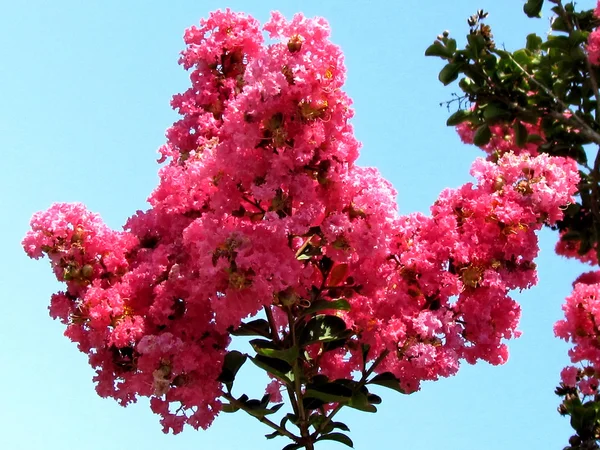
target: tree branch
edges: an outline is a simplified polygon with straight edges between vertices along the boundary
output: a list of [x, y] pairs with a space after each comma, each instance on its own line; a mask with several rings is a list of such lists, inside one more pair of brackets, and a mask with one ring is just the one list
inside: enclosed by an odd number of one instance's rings
[[296, 436], [284, 428], [276, 424], [269, 419], [264, 416], [258, 416], [252, 413], [250, 409], [247, 408], [245, 404], [234, 398], [231, 394], [227, 393], [223, 393], [222, 396], [230, 402], [230, 404], [244, 411], [266, 425], [277, 431], [281, 434], [289, 438], [298, 444], [300, 442], [300, 438]]
[[[385, 358], [389, 355], [390, 351], [386, 348], [378, 357], [367, 371], [364, 372], [361, 378], [358, 383], [353, 390], [353, 394], [357, 392], [367, 383], [367, 379]], [[316, 437], [324, 430], [334, 417], [345, 405], [339, 403], [336, 407], [325, 419], [316, 431], [311, 436]]]

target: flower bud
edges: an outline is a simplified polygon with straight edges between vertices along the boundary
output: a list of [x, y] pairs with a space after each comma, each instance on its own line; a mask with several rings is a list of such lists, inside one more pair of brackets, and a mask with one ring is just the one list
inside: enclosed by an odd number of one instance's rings
[[300, 36], [296, 34], [291, 37], [287, 44], [288, 49], [291, 53], [295, 53], [300, 51], [301, 49], [303, 40], [302, 40], [301, 36]]
[[93, 276], [94, 270], [91, 264], [85, 264], [81, 269], [81, 274], [83, 277], [84, 278], [89, 279]]
[[503, 189], [505, 182], [504, 178], [502, 176], [498, 176], [495, 180], [493, 184], [493, 187], [494, 191], [500, 191]]

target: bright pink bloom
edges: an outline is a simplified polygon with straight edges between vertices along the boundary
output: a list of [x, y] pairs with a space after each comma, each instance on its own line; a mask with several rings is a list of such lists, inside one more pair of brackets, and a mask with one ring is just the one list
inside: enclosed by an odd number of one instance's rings
[[589, 59], [592, 65], [596, 65], [600, 64], [600, 29], [596, 29], [590, 33], [588, 39], [587, 50]]
[[[265, 44], [256, 20], [228, 10], [216, 12], [187, 31], [180, 63], [190, 71], [191, 87], [171, 102], [182, 117], [167, 132], [167, 143], [160, 150], [159, 184], [149, 197], [151, 209], [132, 215], [121, 232], [111, 230], [80, 204], [58, 204], [34, 216], [23, 246], [30, 257], [48, 256], [58, 279], [67, 283], [66, 290], [51, 297], [50, 314], [67, 325], [65, 333], [90, 359], [98, 394], [127, 404], [149, 396], [151, 409], [160, 416], [164, 431], [180, 432], [185, 424], [206, 429], [221, 409], [222, 384], [217, 380], [230, 342], [229, 330], [266, 308], [272, 309], [278, 331], [286, 332], [287, 321], [280, 305], [308, 306], [317, 296], [331, 300], [345, 297], [353, 309], [337, 313], [355, 333], [350, 347], [327, 351], [319, 342], [308, 349], [314, 365], [306, 368], [333, 378], [349, 377], [363, 366], [361, 344], [370, 344], [369, 363], [386, 349], [390, 353], [377, 370], [394, 372], [407, 392], [418, 390], [421, 381], [454, 375], [463, 359], [472, 364], [479, 358], [498, 365], [508, 358], [505, 340], [516, 336], [520, 309], [508, 291], [530, 287], [536, 280], [537, 230], [562, 218], [562, 207], [571, 201], [578, 179], [576, 167], [570, 160], [539, 155], [532, 147], [516, 153], [512, 140], [497, 136], [495, 163], [477, 159], [471, 171], [477, 181], [442, 193], [427, 215], [398, 216], [394, 188], [374, 169], [355, 166], [360, 145], [353, 135], [351, 101], [342, 90], [345, 77], [342, 51], [328, 40], [329, 28], [323, 19], [307, 19], [298, 14], [289, 22], [276, 12], [264, 27], [272, 42]], [[267, 389], [277, 401], [276, 383]]]

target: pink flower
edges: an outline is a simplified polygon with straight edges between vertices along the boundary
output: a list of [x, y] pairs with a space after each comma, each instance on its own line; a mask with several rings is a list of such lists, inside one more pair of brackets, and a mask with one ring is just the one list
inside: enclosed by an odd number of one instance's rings
[[579, 377], [579, 370], [573, 366], [569, 366], [564, 368], [561, 372], [561, 380], [566, 386], [575, 387], [577, 384], [577, 380]]
[[596, 65], [600, 64], [600, 30], [596, 29], [591, 32], [588, 38], [587, 50], [589, 59], [592, 65]]

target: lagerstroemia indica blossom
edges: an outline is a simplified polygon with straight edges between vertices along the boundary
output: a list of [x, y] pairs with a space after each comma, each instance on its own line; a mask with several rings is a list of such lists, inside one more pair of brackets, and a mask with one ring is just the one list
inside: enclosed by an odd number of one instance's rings
[[[600, 65], [600, 29], [597, 28], [592, 31], [588, 37], [587, 50], [590, 63], [594, 65]], [[600, 1], [599, 1], [594, 11], [594, 16], [600, 19]]]
[[590, 396], [597, 395], [600, 384], [600, 350], [598, 346], [598, 338], [600, 334], [600, 271], [593, 271], [582, 274], [573, 284], [574, 290], [567, 299], [563, 308], [566, 318], [555, 323], [555, 335], [573, 344], [573, 348], [569, 350], [569, 355], [572, 362], [581, 366], [580, 367], [570, 366], [565, 368], [561, 373], [561, 380], [565, 386], [578, 389], [583, 395]]
[[[151, 209], [132, 215], [121, 232], [110, 230], [81, 204], [58, 204], [34, 216], [23, 246], [30, 257], [48, 256], [57, 277], [67, 288], [51, 297], [50, 315], [66, 324], [66, 334], [87, 355], [96, 372], [97, 393], [126, 405], [141, 397], [150, 397], [152, 410], [160, 416], [165, 431], [180, 432], [185, 424], [206, 429], [221, 409], [222, 384], [217, 380], [231, 340], [230, 330], [268, 307], [283, 334], [287, 330], [282, 305], [308, 305], [317, 286], [323, 300], [346, 298], [352, 309], [339, 313], [353, 333], [348, 346], [330, 351], [315, 343], [304, 372], [345, 378], [362, 367], [360, 344], [370, 344], [370, 360], [388, 351], [377, 372], [393, 372], [406, 392], [418, 390], [421, 382], [455, 374], [462, 360], [503, 364], [508, 355], [504, 341], [518, 335], [519, 305], [508, 295], [510, 290], [527, 288], [535, 283], [536, 230], [561, 218], [563, 206], [571, 201], [578, 181], [576, 166], [568, 159], [506, 151], [494, 162], [478, 159], [471, 170], [476, 182], [442, 193], [429, 214], [398, 215], [393, 187], [374, 169], [355, 166], [360, 145], [353, 136], [351, 100], [342, 90], [345, 74], [341, 50], [330, 42], [327, 22], [297, 15], [289, 22], [276, 12], [263, 27], [272, 43], [265, 43], [257, 20], [228, 10], [216, 12], [185, 32], [186, 47], [179, 62], [190, 71], [191, 87], [171, 101], [182, 117], [167, 132], [167, 144], [161, 148], [160, 183], [149, 198]], [[324, 279], [323, 265], [330, 266]]]

